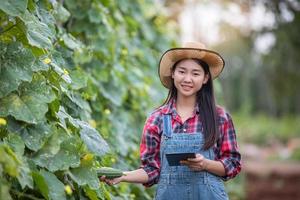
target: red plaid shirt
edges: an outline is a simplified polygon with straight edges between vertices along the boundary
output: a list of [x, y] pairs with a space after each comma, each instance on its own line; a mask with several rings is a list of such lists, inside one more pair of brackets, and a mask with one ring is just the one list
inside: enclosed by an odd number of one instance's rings
[[[196, 107], [193, 116], [183, 123], [176, 111], [176, 101], [173, 99], [167, 104], [154, 111], [147, 119], [144, 128], [140, 147], [141, 163], [141, 167], [145, 170], [149, 177], [149, 182], [143, 185], [150, 186], [158, 182], [160, 171], [160, 141], [163, 128], [162, 118], [163, 114], [172, 114], [172, 127], [173, 133], [185, 133], [190, 134], [201, 131], [202, 133], [202, 127], [199, 114], [198, 107]], [[233, 178], [241, 171], [241, 156], [238, 149], [235, 131], [231, 117], [223, 108], [218, 106], [217, 111], [219, 118], [219, 123], [220, 137], [214, 148], [215, 155], [215, 160], [221, 161], [225, 168], [226, 175], [222, 179], [227, 180]]]

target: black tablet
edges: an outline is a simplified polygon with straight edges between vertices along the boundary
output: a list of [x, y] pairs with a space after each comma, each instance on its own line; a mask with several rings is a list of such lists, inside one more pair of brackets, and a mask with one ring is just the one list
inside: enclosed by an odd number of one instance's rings
[[168, 162], [170, 166], [178, 166], [182, 165], [180, 163], [181, 160], [187, 160], [189, 158], [195, 158], [196, 156], [196, 154], [194, 153], [172, 153], [170, 154], [166, 154], [166, 157]]

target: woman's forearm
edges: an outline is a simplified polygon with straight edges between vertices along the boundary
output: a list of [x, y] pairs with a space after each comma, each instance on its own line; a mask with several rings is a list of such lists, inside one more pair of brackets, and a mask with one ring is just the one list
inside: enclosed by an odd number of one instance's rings
[[220, 161], [211, 160], [207, 159], [206, 162], [207, 160], [206, 169], [207, 171], [217, 175], [220, 176], [225, 176], [225, 169], [223, 165]]
[[145, 171], [145, 170], [140, 168], [140, 169], [135, 170], [131, 171], [124, 172], [124, 174], [121, 178], [121, 182], [136, 183], [147, 183], [149, 178], [148, 179], [148, 175]]

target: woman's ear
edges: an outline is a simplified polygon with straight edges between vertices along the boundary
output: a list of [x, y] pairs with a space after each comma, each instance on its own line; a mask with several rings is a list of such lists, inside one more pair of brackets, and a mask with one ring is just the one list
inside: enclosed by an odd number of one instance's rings
[[206, 74], [203, 81], [203, 84], [206, 84], [210, 77], [209, 78], [209, 74]]
[[172, 71], [171, 74], [172, 79], [174, 79], [174, 71]]

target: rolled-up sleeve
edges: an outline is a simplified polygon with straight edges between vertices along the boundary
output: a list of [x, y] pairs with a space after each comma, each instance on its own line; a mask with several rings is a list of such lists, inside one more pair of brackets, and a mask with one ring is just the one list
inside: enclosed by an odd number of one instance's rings
[[227, 113], [225, 113], [225, 116], [221, 119], [220, 132], [220, 138], [217, 145], [218, 156], [216, 159], [220, 161], [223, 165], [225, 169], [225, 173], [226, 175], [222, 178], [226, 181], [235, 177], [241, 170], [241, 155], [239, 151], [238, 145], [237, 143], [236, 134], [232, 120], [231, 116]]
[[141, 168], [144, 169], [147, 174], [149, 179], [147, 183], [144, 184], [144, 186], [149, 187], [158, 182], [160, 171], [160, 135], [159, 118], [156, 114], [152, 114], [146, 121], [143, 131], [140, 147]]

